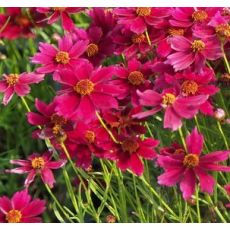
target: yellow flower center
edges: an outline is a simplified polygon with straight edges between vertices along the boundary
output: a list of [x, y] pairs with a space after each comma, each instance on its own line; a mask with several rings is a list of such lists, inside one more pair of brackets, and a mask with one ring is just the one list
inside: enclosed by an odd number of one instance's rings
[[136, 10], [136, 14], [139, 16], [144, 16], [142, 17], [149, 16], [151, 13], [151, 8], [149, 7], [138, 7]]
[[186, 166], [188, 168], [193, 168], [197, 166], [198, 164], [199, 166], [199, 156], [195, 154], [189, 154], [185, 155], [183, 162], [184, 166]]
[[143, 81], [145, 80], [143, 74], [139, 71], [134, 71], [130, 73], [128, 77], [129, 82], [133, 85], [137, 86], [145, 82]]
[[184, 34], [184, 29], [179, 29], [172, 28], [168, 29], [168, 34], [171, 36], [183, 36]]
[[205, 47], [205, 43], [201, 40], [194, 40], [191, 45], [191, 47], [193, 51], [194, 52], [198, 52], [202, 51]]
[[162, 104], [168, 106], [168, 105], [172, 105], [174, 102], [176, 98], [174, 94], [170, 93], [165, 93], [167, 94], [163, 95], [162, 102]]
[[74, 86], [74, 90], [78, 93], [85, 96], [85, 95], [89, 95], [93, 92], [94, 88], [94, 83], [91, 81], [87, 79], [83, 80], [81, 80]]
[[67, 120], [63, 117], [56, 114], [53, 114], [50, 119], [51, 119], [51, 121], [52, 123], [62, 125], [67, 123]]
[[131, 154], [137, 151], [139, 147], [139, 144], [135, 141], [131, 139], [126, 139], [126, 140], [122, 142], [121, 146], [123, 151], [125, 152], [129, 152]]
[[35, 169], [41, 169], [45, 166], [45, 162], [43, 158], [44, 157], [36, 157], [32, 160], [31, 165], [32, 163], [32, 168]]
[[222, 37], [230, 38], [230, 25], [226, 23], [227, 24], [221, 24], [216, 27], [215, 30], [218, 35]]
[[65, 7], [53, 7], [53, 10], [56, 11], [63, 11], [67, 8]]
[[139, 44], [146, 41], [146, 38], [144, 34], [134, 34], [131, 39], [134, 44]]
[[208, 14], [203, 10], [197, 10], [199, 11], [195, 11], [192, 15], [192, 19], [196, 22], [202, 22], [208, 18]]
[[86, 140], [90, 143], [94, 143], [95, 139], [95, 137], [96, 137], [94, 132], [89, 130], [87, 130], [85, 134], [85, 136]]
[[184, 95], [185, 94], [186, 96], [191, 95], [195, 95], [198, 90], [198, 85], [195, 81], [191, 80], [187, 80], [185, 81], [184, 81], [181, 87], [181, 89]]
[[69, 54], [67, 52], [63, 51], [60, 51], [56, 54], [55, 59], [55, 60], [57, 63], [64, 64], [64, 65], [69, 63], [70, 57], [69, 59]]
[[9, 223], [20, 223], [22, 216], [22, 215], [21, 211], [13, 209], [14, 210], [10, 210], [6, 215], [6, 221]]
[[94, 43], [90, 43], [87, 47], [87, 48], [86, 52], [88, 57], [92, 57], [98, 54], [99, 50], [99, 49], [98, 45]]
[[6, 81], [9, 86], [13, 86], [17, 83], [19, 79], [19, 75], [17, 74], [9, 74], [6, 79]]

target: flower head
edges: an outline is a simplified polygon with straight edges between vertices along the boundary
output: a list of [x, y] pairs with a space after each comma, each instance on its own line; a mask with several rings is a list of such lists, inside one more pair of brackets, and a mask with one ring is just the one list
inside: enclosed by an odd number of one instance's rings
[[23, 190], [23, 191], [16, 192], [10, 200], [7, 196], [0, 197], [0, 223], [35, 223], [42, 222], [41, 218], [37, 216], [42, 214], [45, 210], [45, 202], [44, 200], [36, 199], [32, 200], [32, 197], [29, 195], [27, 190]]

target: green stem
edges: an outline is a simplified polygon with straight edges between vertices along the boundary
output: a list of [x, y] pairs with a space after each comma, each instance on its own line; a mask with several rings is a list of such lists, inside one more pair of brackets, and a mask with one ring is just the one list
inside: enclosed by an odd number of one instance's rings
[[223, 131], [219, 121], [217, 121], [217, 125], [220, 132], [223, 138], [225, 145], [227, 149], [228, 150], [229, 150], [229, 146], [226, 138]]
[[229, 74], [230, 74], [230, 66], [228, 61], [224, 50], [224, 45], [222, 41], [221, 46], [221, 48], [223, 56], [224, 61], [226, 66], [226, 68]]
[[147, 41], [149, 45], [150, 47], [151, 45], [151, 41], [149, 37], [148, 31], [146, 29], [145, 33], [147, 40]]
[[32, 112], [31, 111], [24, 97], [21, 97], [21, 99], [25, 107], [28, 112]]
[[197, 213], [198, 223], [201, 223], [200, 209], [199, 204], [199, 189], [197, 185], [196, 188], [196, 203]]
[[187, 153], [187, 148], [183, 134], [182, 129], [180, 128], [178, 129], [179, 133], [183, 146]]

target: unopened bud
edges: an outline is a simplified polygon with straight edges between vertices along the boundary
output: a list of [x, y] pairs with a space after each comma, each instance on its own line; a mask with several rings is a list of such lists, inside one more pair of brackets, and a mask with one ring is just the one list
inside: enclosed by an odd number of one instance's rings
[[106, 215], [106, 222], [109, 223], [115, 223], [116, 221], [116, 217], [112, 215], [108, 215], [107, 217]]
[[225, 118], [226, 114], [224, 110], [220, 108], [217, 108], [214, 113], [214, 118], [219, 121], [223, 121]]

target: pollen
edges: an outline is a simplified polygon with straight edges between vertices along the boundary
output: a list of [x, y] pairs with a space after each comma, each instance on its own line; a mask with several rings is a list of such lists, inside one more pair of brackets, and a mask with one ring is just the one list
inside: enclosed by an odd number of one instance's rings
[[55, 59], [56, 62], [64, 65], [69, 63], [70, 59], [69, 54], [67, 52], [63, 51], [60, 51], [56, 54]]
[[52, 133], [55, 135], [57, 135], [61, 133], [62, 129], [62, 128], [60, 124], [55, 124], [52, 128]]
[[144, 34], [134, 34], [131, 39], [132, 41], [132, 43], [137, 44], [139, 44], [146, 41], [146, 38]]
[[165, 93], [167, 94], [163, 95], [162, 102], [162, 104], [168, 106], [168, 105], [172, 105], [174, 102], [176, 98], [174, 94], [170, 93]]
[[65, 11], [66, 7], [53, 7], [53, 10], [56, 11], [61, 11], [59, 12]]
[[50, 118], [52, 123], [60, 125], [66, 124], [67, 122], [67, 120], [65, 118], [54, 113], [55, 114], [52, 114], [51, 118]]
[[144, 83], [144, 79], [145, 81], [143, 74], [139, 71], [134, 71], [130, 73], [128, 77], [129, 82], [133, 85], [137, 86]]
[[198, 85], [195, 81], [191, 80], [188, 80], [184, 81], [181, 87], [182, 93], [187, 96], [190, 95], [195, 95], [197, 93], [198, 89]]
[[168, 34], [171, 36], [183, 36], [184, 34], [184, 29], [181, 29], [172, 28], [168, 29]]
[[21, 211], [13, 209], [9, 211], [6, 215], [6, 221], [9, 223], [20, 223], [21, 219], [22, 219], [22, 215]]
[[205, 47], [205, 43], [201, 40], [194, 40], [191, 45], [191, 47], [193, 51], [194, 52], [198, 52], [202, 51]]
[[192, 19], [196, 22], [201, 22], [205, 21], [208, 17], [208, 14], [203, 10], [199, 10], [195, 11], [192, 15]]
[[131, 154], [137, 151], [139, 147], [139, 146], [138, 142], [135, 141], [131, 139], [126, 139], [126, 140], [122, 142], [121, 146], [123, 151], [125, 152], [129, 152]]
[[9, 74], [6, 79], [6, 81], [9, 86], [13, 86], [17, 83], [19, 79], [19, 75], [17, 74]]
[[94, 143], [95, 139], [95, 137], [96, 137], [94, 132], [89, 130], [87, 130], [85, 134], [85, 136], [86, 140], [90, 143]]
[[197, 166], [198, 164], [199, 166], [199, 156], [195, 154], [187, 154], [184, 158], [183, 162], [184, 166], [186, 166], [188, 168], [193, 168]]
[[98, 45], [94, 43], [90, 43], [87, 47], [87, 48], [86, 52], [88, 57], [92, 57], [98, 54], [99, 50], [99, 49]]
[[43, 158], [44, 157], [36, 157], [32, 160], [31, 165], [32, 163], [32, 168], [35, 169], [41, 169], [45, 166], [45, 162]]
[[218, 25], [215, 29], [216, 32], [219, 36], [227, 38], [230, 38], [230, 25], [226, 23], [225, 25], [225, 23], [223, 24]]
[[144, 17], [149, 16], [151, 13], [151, 8], [149, 7], [138, 7], [136, 10], [136, 14], [139, 16], [143, 16]]
[[84, 95], [82, 96], [89, 95], [93, 92], [94, 88], [94, 83], [91, 81], [87, 79], [83, 79], [85, 80], [81, 80], [74, 86], [74, 90], [79, 94]]

